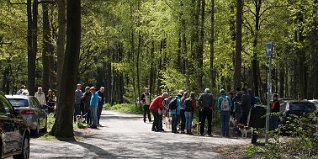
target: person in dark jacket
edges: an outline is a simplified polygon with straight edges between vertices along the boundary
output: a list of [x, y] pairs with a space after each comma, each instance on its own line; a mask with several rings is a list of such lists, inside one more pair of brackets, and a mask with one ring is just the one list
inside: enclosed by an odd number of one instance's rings
[[151, 120], [152, 122], [149, 108], [151, 101], [151, 97], [149, 91], [149, 89], [147, 88], [145, 88], [144, 91], [141, 96], [140, 101], [143, 106], [143, 114], [145, 124], [146, 122], [146, 114], [148, 117], [148, 121], [151, 122]]
[[207, 88], [204, 90], [204, 94], [203, 92], [198, 99], [198, 105], [202, 112], [202, 117], [200, 127], [200, 135], [203, 136], [204, 134], [205, 121], [207, 117], [208, 123], [208, 135], [211, 136], [212, 136], [212, 117], [213, 99], [213, 95], [211, 93], [209, 88]]
[[247, 121], [249, 112], [251, 107], [251, 97], [248, 93], [246, 89], [247, 88], [243, 88], [242, 91], [243, 95], [242, 93], [241, 104], [242, 110], [242, 114], [240, 122], [242, 124], [247, 125]]
[[[280, 104], [278, 98], [278, 94], [274, 94], [273, 97], [273, 102], [271, 106], [271, 113], [276, 113], [280, 112]], [[272, 114], [271, 117], [271, 125], [273, 130], [278, 128], [279, 122], [280, 122], [279, 120], [279, 116], [275, 114]]]
[[242, 111], [241, 104], [242, 93], [240, 88], [237, 88], [236, 90], [236, 94], [234, 98], [233, 97], [234, 107], [234, 111], [233, 109], [234, 117], [235, 121], [238, 122], [240, 121], [242, 115]]
[[82, 101], [84, 105], [84, 109], [85, 113], [84, 112], [85, 118], [85, 119], [88, 125], [91, 125], [91, 121], [92, 121], [91, 117], [90, 104], [91, 95], [92, 95], [90, 91], [90, 87], [87, 86], [85, 89], [85, 92], [84, 92]]

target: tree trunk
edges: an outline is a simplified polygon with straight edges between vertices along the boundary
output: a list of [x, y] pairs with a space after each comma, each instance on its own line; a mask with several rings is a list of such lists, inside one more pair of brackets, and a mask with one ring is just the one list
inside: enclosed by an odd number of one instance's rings
[[65, 57], [64, 61], [68, 61], [63, 65], [63, 69], [59, 89], [59, 93], [57, 111], [55, 124], [55, 133], [54, 133], [56, 137], [67, 138], [73, 138], [74, 134], [73, 133], [73, 121], [74, 99], [74, 93], [77, 76], [79, 63], [80, 46], [81, 36], [81, 0], [68, 0], [67, 11], [67, 43], [66, 48]]
[[42, 78], [42, 84], [43, 90], [46, 94], [47, 93], [50, 86], [50, 79], [51, 69], [50, 63], [49, 56], [52, 56], [51, 49], [51, 42], [50, 29], [50, 25], [48, 11], [48, 5], [47, 3], [43, 3], [42, 5], [43, 23], [43, 43], [42, 62], [43, 67]]
[[61, 78], [61, 76], [63, 68], [65, 52], [65, 45], [66, 27], [66, 15], [65, 10], [66, 4], [65, 0], [57, 0], [58, 4], [58, 27], [59, 25], [57, 44], [57, 83], [58, 81], [57, 86]]
[[236, 0], [237, 4], [236, 9], [237, 7], [236, 14], [236, 47], [235, 60], [234, 77], [234, 84], [235, 88], [240, 88], [241, 86], [241, 67], [242, 59], [241, 55], [242, 49], [242, 25], [243, 19], [242, 21], [243, 11], [242, 13], [243, 7], [243, 1], [241, 0]]
[[210, 76], [210, 87], [213, 88], [215, 87], [215, 83], [214, 68], [214, 37], [215, 27], [214, 29], [215, 25], [215, 14], [214, 16], [215, 10], [215, 0], [211, 0], [211, 23], [210, 44], [210, 72], [209, 70]]
[[[30, 95], [34, 95], [35, 91], [35, 74], [36, 64], [35, 66], [36, 59], [36, 55], [38, 50], [37, 47], [37, 32], [38, 26], [37, 28], [38, 9], [38, 0], [34, 0], [31, 8], [31, 1], [29, 0], [27, 2], [28, 22], [28, 30], [29, 28], [28, 34], [31, 34], [31, 36], [28, 35], [28, 44], [32, 43], [31, 46], [31, 49], [28, 49], [28, 87], [29, 93]], [[30, 45], [28, 46], [29, 48], [30, 46]]]
[[155, 72], [154, 74], [155, 70], [154, 55], [155, 50], [154, 41], [151, 42], [150, 58], [150, 62], [151, 66], [150, 67], [149, 82], [149, 89], [151, 93], [151, 94], [155, 92], [154, 87], [155, 89], [154, 85], [155, 87]]
[[312, 69], [311, 73], [313, 85], [312, 86], [313, 90], [312, 91], [312, 98], [317, 99], [318, 99], [318, 78], [318, 64], [317, 66], [318, 60], [318, 23], [318, 18], [317, 14], [318, 6], [318, 0], [314, 0], [313, 11], [313, 15], [315, 15], [312, 26], [313, 26], [310, 43], [312, 56]]

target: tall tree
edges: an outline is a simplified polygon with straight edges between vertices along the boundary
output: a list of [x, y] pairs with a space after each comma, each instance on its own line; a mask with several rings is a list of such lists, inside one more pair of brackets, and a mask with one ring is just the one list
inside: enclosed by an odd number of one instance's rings
[[43, 3], [42, 5], [43, 31], [43, 43], [42, 62], [43, 67], [42, 74], [42, 83], [43, 91], [46, 92], [47, 92], [50, 86], [51, 68], [54, 66], [50, 66], [50, 57], [53, 56], [53, 50], [51, 42], [51, 38], [50, 34], [51, 34], [49, 17], [48, 10], [48, 5], [47, 3]]
[[209, 70], [210, 76], [210, 87], [213, 88], [214, 88], [215, 84], [214, 67], [214, 40], [215, 24], [215, 0], [211, 0], [211, 20], [210, 18], [211, 23], [210, 38], [210, 72]]
[[236, 0], [236, 50], [235, 57], [234, 74], [234, 84], [235, 88], [241, 87], [241, 74], [242, 56], [241, 54], [242, 50], [242, 28], [243, 18], [242, 20], [243, 12], [243, 0]]
[[[53, 132], [55, 136], [58, 137], [73, 138], [74, 134], [73, 133], [73, 121], [74, 99], [74, 93], [77, 76], [79, 63], [80, 46], [81, 36], [81, 0], [67, 0], [67, 41], [64, 61], [68, 61], [63, 65], [62, 75], [59, 87], [59, 93], [56, 118], [55, 125]], [[68, 87], [70, 89], [64, 89]]]
[[57, 79], [58, 81], [62, 78], [61, 77], [64, 61], [64, 57], [65, 51], [64, 53], [65, 47], [66, 27], [66, 16], [65, 12], [66, 8], [66, 4], [65, 0], [57, 0], [58, 10], [58, 24], [59, 28], [58, 31], [57, 48]]

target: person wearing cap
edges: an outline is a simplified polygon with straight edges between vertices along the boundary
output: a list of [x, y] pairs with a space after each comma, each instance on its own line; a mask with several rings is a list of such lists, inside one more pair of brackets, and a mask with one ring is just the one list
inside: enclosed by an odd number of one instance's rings
[[221, 89], [220, 92], [220, 97], [218, 98], [217, 107], [220, 113], [221, 125], [221, 133], [222, 137], [230, 137], [229, 134], [229, 125], [231, 110], [233, 109], [233, 105], [231, 99], [227, 96], [226, 95], [226, 91], [223, 89]]
[[212, 136], [212, 116], [213, 100], [213, 96], [209, 88], [207, 88], [203, 91], [205, 92], [201, 94], [198, 99], [198, 104], [200, 111], [201, 109], [202, 115], [200, 127], [200, 135], [203, 136], [204, 134], [205, 121], [207, 118], [208, 122], [208, 135], [211, 136]]
[[160, 126], [159, 123], [160, 125], [159, 117], [160, 119], [159, 114], [160, 110], [164, 110], [165, 108], [162, 101], [166, 98], [168, 97], [168, 93], [164, 92], [164, 93], [161, 94], [163, 95], [158, 96], [154, 99], [150, 105], [149, 109], [152, 113], [154, 117], [154, 120], [152, 126], [152, 131], [157, 131], [155, 132], [164, 131]]
[[81, 112], [80, 107], [81, 102], [83, 93], [82, 94], [81, 88], [81, 84], [77, 84], [75, 92], [75, 101], [74, 112], [73, 116], [74, 120], [75, 123], [76, 121], [76, 117], [78, 114], [79, 116]]

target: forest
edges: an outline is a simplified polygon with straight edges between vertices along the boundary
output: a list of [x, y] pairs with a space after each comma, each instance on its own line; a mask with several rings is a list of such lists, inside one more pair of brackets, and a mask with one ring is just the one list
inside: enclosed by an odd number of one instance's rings
[[[231, 91], [238, 87], [252, 88], [256, 96], [265, 97], [267, 89], [268, 60], [266, 56], [266, 43], [273, 42], [272, 73], [271, 77], [273, 92], [278, 93], [280, 97], [289, 97], [301, 99], [307, 99], [318, 98], [318, 17], [317, 12], [318, 0], [170, 0], [81, 0], [81, 16], [80, 23], [81, 27], [80, 44], [80, 53], [78, 61], [78, 69], [71, 70], [69, 76], [75, 75], [76, 81], [84, 86], [105, 86], [107, 103], [115, 103], [134, 102], [145, 87], [149, 87], [152, 94], [157, 94], [163, 91], [170, 91], [173, 95], [175, 90], [182, 89], [201, 93], [206, 87], [211, 88], [216, 96], [221, 88]], [[71, 57], [64, 62], [66, 39], [67, 18], [73, 18], [65, 12], [68, 5], [64, 0], [0, 0], [0, 89], [7, 94], [14, 94], [21, 85], [26, 85], [32, 95], [38, 86], [42, 86], [45, 93], [50, 88], [58, 92], [59, 86], [64, 64], [74, 61]], [[75, 87], [68, 86], [63, 89], [74, 89]]]

